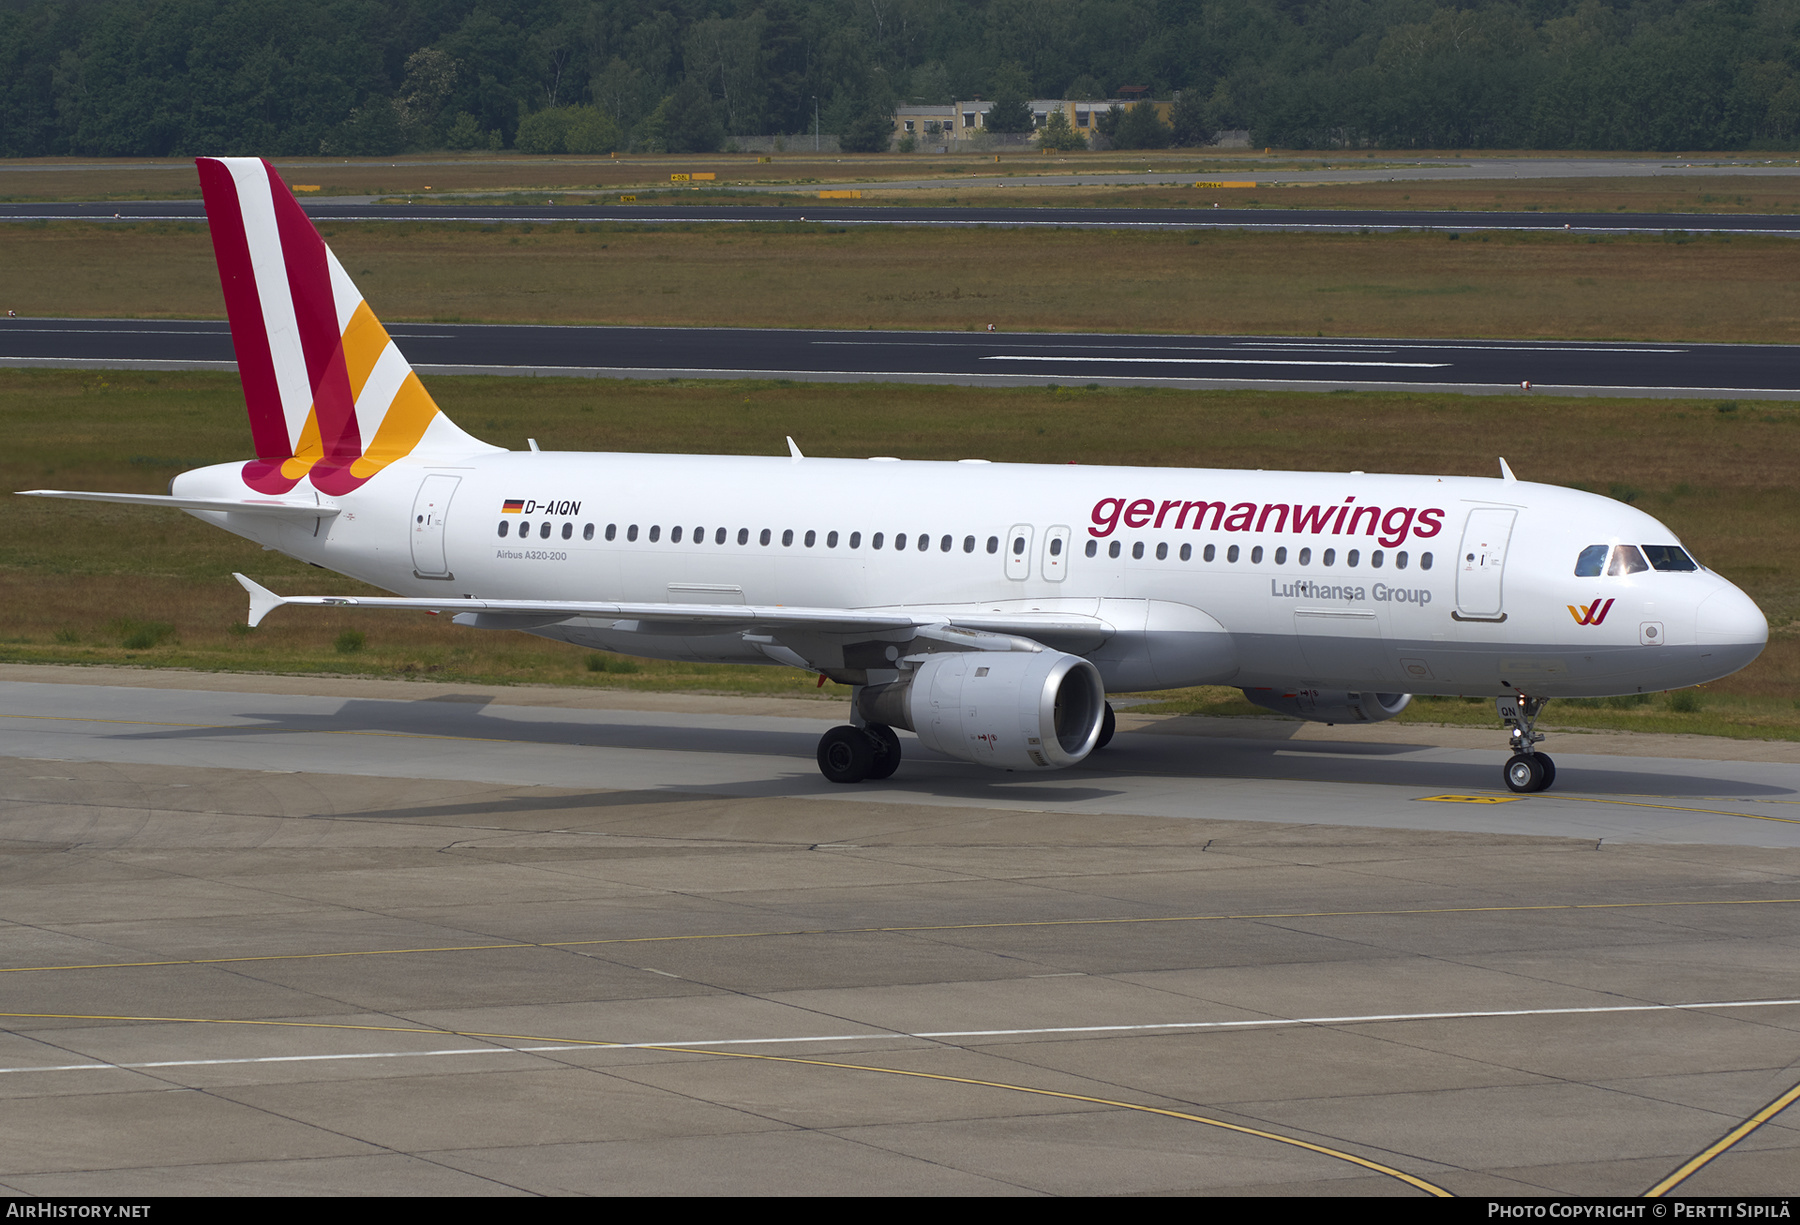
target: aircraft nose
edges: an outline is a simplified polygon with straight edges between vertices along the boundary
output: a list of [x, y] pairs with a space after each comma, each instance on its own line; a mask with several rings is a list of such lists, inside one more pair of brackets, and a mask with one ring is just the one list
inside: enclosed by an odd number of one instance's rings
[[1696, 636], [1701, 646], [1752, 648], [1758, 653], [1767, 642], [1768, 628], [1766, 619], [1757, 606], [1749, 597], [1735, 587], [1727, 587], [1706, 598], [1698, 608], [1696, 618]]

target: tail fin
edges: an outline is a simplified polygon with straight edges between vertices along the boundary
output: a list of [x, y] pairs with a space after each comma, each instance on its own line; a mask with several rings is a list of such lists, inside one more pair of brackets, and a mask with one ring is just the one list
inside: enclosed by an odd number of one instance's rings
[[392, 462], [413, 454], [461, 454], [494, 449], [459, 430], [438, 408], [273, 167], [257, 158], [200, 158], [197, 163], [257, 455], [244, 469], [245, 483], [261, 492], [281, 495], [306, 478], [320, 491], [334, 496], [355, 489]]

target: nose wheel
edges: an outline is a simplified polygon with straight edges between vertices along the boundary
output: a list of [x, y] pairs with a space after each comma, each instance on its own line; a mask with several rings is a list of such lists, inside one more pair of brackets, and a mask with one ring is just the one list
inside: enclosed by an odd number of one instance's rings
[[1495, 704], [1500, 718], [1511, 725], [1509, 737], [1513, 752], [1504, 767], [1503, 774], [1508, 789], [1515, 793], [1533, 793], [1547, 790], [1556, 780], [1556, 767], [1549, 755], [1536, 750], [1536, 746], [1546, 738], [1534, 730], [1546, 700], [1520, 695], [1499, 697]]

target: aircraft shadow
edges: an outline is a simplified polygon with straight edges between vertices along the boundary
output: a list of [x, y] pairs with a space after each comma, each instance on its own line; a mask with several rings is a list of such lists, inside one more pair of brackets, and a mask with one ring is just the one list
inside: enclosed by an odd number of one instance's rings
[[[1061, 806], [1117, 795], [1142, 777], [1184, 778], [1197, 782], [1234, 779], [1330, 784], [1373, 784], [1441, 791], [1498, 791], [1504, 752], [1497, 747], [1489, 763], [1415, 756], [1432, 752], [1432, 746], [1256, 738], [1176, 737], [1132, 732], [1073, 770], [1050, 777], [997, 774], [926, 751], [906, 736], [907, 763], [893, 779], [877, 786], [941, 798], [1012, 799]], [[239, 712], [252, 723], [231, 727], [164, 728], [116, 734], [119, 740], [218, 741], [312, 734], [429, 737], [650, 753], [673, 752], [767, 757], [774, 767], [767, 779], [720, 785], [673, 783], [616, 803], [644, 803], [653, 794], [694, 797], [705, 795], [792, 794], [796, 786], [825, 795], [839, 791], [810, 771], [817, 733], [784, 727], [689, 726], [511, 717], [494, 713], [485, 696], [449, 693], [413, 701], [350, 699], [329, 712]], [[1713, 763], [1695, 762], [1714, 771], [1688, 771], [1668, 759], [1576, 757], [1573, 745], [1559, 764], [1557, 791], [1617, 796], [1704, 797], [1772, 797], [1796, 795], [1796, 788], [1729, 777]], [[596, 802], [568, 797], [572, 807]], [[518, 811], [515, 802], [494, 809]]]

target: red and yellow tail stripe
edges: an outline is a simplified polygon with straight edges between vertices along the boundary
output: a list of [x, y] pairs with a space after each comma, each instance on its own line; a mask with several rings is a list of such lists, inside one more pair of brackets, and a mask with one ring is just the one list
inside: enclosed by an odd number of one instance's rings
[[489, 448], [462, 432], [444, 416], [275, 170], [259, 158], [202, 158], [197, 163], [258, 459], [244, 466], [245, 483], [264, 493], [283, 494], [305, 479], [326, 495], [348, 493], [394, 462], [423, 449], [465, 454]]

